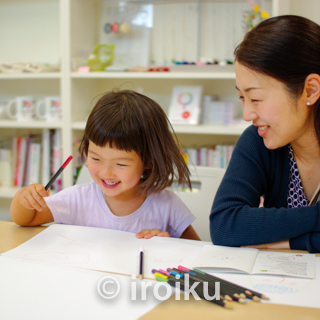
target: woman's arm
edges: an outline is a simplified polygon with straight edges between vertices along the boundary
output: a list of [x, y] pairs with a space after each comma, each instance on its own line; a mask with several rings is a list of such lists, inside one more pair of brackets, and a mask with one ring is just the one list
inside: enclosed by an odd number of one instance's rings
[[[219, 245], [236, 246], [266, 244], [283, 241], [314, 232], [320, 232], [320, 217], [319, 203], [315, 206], [310, 207], [287, 209], [286, 204], [289, 179], [289, 164], [287, 146], [274, 150], [269, 150], [264, 146], [263, 141], [258, 135], [255, 127], [249, 127], [239, 139], [236, 145], [230, 162], [215, 198], [210, 217], [210, 230], [213, 243]], [[260, 199], [261, 195], [265, 195], [264, 207], [259, 208]], [[320, 244], [313, 244], [313, 247], [320, 247]], [[306, 242], [303, 249], [307, 249]]]

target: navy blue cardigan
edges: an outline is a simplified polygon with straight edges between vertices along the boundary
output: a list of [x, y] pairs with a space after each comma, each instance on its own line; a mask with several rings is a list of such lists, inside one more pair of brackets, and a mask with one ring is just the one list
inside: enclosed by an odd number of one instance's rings
[[[256, 127], [250, 126], [240, 137], [236, 144], [228, 167], [214, 200], [210, 217], [210, 230], [212, 242], [217, 245], [234, 246], [264, 244], [290, 239], [290, 249], [308, 250], [310, 252], [320, 252], [320, 201], [315, 206], [287, 209], [287, 195], [289, 183], [289, 168], [288, 145], [271, 151], [266, 148], [262, 138], [258, 135]], [[260, 198], [263, 194], [265, 198], [264, 207], [259, 209]]]

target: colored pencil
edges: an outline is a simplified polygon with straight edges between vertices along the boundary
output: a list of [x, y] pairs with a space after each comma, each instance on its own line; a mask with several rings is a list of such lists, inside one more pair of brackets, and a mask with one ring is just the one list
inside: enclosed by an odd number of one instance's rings
[[45, 185], [45, 190], [48, 190], [50, 187], [61, 173], [68, 164], [73, 158], [74, 157], [70, 156], [68, 158], [59, 169], [50, 180], [46, 186]]
[[[262, 299], [268, 300], [269, 298], [263, 294], [244, 287], [238, 285], [228, 281], [209, 274], [202, 271], [198, 269], [193, 269], [192, 271], [198, 273], [196, 274], [201, 274], [206, 276], [210, 279], [217, 281], [223, 282], [224, 284], [225, 285], [231, 287], [229, 288], [234, 288], [240, 290], [241, 290], [240, 293], [244, 293], [245, 294], [247, 298], [253, 297], [255, 296]], [[252, 300], [256, 300], [257, 302], [257, 298]], [[239, 293], [240, 292], [235, 292], [235, 293]]]
[[[199, 277], [208, 281], [212, 281], [213, 283], [218, 282], [220, 282], [223, 289], [225, 293], [231, 295], [232, 298], [241, 299], [246, 299], [244, 298], [250, 299], [256, 302], [260, 302], [260, 298], [258, 296], [254, 295], [251, 293], [249, 294], [245, 288], [244, 288], [220, 278], [215, 277], [215, 279], [212, 278], [215, 276], [208, 276], [202, 273], [196, 273], [198, 277]], [[196, 272], [193, 270], [192, 270], [192, 271]]]
[[[198, 277], [200, 276], [191, 271], [184, 271], [174, 268], [169, 272], [173, 272], [177, 273], [180, 272], [184, 275], [187, 274], [189, 275], [189, 279], [191, 279], [196, 282], [208, 283], [208, 289], [214, 291], [215, 291], [215, 282], [208, 280], [209, 279]], [[243, 304], [246, 303], [243, 296], [234, 296], [233, 292], [226, 288], [222, 285], [220, 285], [220, 294], [223, 298], [224, 299], [238, 302]]]
[[140, 248], [140, 252], [139, 267], [139, 278], [142, 279], [143, 279], [143, 248]]
[[238, 302], [243, 303], [243, 300], [238, 300], [247, 298], [252, 300], [256, 302], [260, 302], [260, 298], [252, 295], [246, 294], [236, 285], [235, 284], [236, 287], [233, 286], [232, 283], [226, 281], [222, 279], [218, 280], [215, 280], [201, 273], [197, 273], [193, 270], [187, 270], [187, 268], [183, 267], [179, 266], [178, 268], [180, 267], [180, 269], [176, 269], [174, 267], [175, 272], [177, 270], [181, 270], [181, 272], [186, 272], [204, 281], [208, 281], [209, 283], [214, 284], [219, 281], [221, 285], [220, 287], [220, 291], [221, 289], [225, 295], [229, 295], [236, 301], [240, 301]]
[[[200, 286], [199, 288], [198, 286], [194, 288], [194, 290], [198, 295], [201, 298], [205, 300], [221, 306], [228, 309], [233, 309], [232, 305], [229, 301], [225, 300], [215, 300], [217, 299], [210, 300], [206, 299], [203, 294], [203, 288]], [[180, 289], [183, 290], [185, 289], [184, 282], [183, 278], [178, 278], [178, 279], [174, 276], [173, 275], [169, 275], [166, 279], [162, 277], [156, 277], [156, 280], [164, 282], [166, 282], [175, 288], [177, 281], [180, 285]], [[188, 289], [190, 289], [193, 284], [193, 281], [190, 281], [190, 285]], [[212, 291], [208, 290], [208, 294], [212, 294]]]

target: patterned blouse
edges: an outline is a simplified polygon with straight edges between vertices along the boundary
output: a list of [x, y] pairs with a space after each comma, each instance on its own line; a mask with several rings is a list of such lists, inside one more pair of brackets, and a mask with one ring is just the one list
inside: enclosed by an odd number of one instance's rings
[[287, 201], [287, 208], [305, 207], [308, 206], [309, 202], [306, 198], [304, 192], [299, 173], [296, 162], [294, 157], [293, 150], [291, 145], [290, 143], [288, 147], [289, 151], [289, 160], [290, 172], [289, 183]]

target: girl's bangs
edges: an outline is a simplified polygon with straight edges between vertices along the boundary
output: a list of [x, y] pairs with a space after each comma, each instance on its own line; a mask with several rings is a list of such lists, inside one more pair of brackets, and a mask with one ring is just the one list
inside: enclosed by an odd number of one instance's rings
[[132, 130], [128, 130], [122, 123], [112, 124], [108, 126], [102, 123], [99, 125], [97, 121], [96, 125], [91, 126], [87, 131], [87, 139], [91, 141], [96, 145], [100, 147], [104, 147], [107, 143], [112, 148], [116, 148], [120, 150], [129, 151], [127, 152], [133, 151], [138, 152], [136, 153], [141, 154], [140, 146], [139, 141], [139, 135]]

